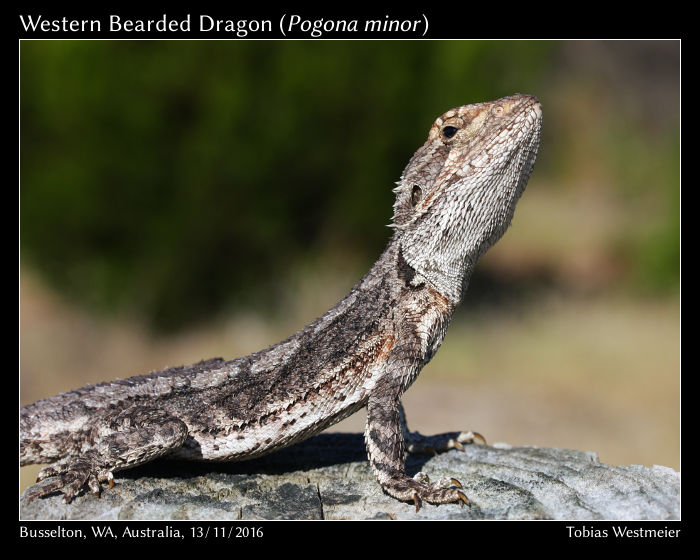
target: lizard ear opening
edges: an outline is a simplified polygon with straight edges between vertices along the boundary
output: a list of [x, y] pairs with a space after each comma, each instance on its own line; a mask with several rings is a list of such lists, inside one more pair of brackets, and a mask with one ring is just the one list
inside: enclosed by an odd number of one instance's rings
[[401, 228], [414, 220], [421, 211], [419, 205], [425, 198], [425, 191], [419, 184], [413, 183], [403, 184], [399, 183], [397, 187], [394, 191], [397, 196], [394, 206], [393, 227]]
[[411, 195], [411, 205], [415, 208], [422, 198], [423, 193], [421, 188], [417, 185], [413, 185]]

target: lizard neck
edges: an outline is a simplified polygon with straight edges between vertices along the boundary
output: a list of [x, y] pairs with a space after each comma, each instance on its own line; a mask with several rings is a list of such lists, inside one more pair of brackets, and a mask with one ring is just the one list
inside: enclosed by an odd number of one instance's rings
[[[438, 276], [430, 276], [413, 266], [406, 257], [405, 250], [398, 235], [394, 235], [381, 255], [372, 268], [355, 288], [361, 290], [370, 290], [383, 293], [390, 302], [391, 316], [400, 317], [408, 323], [419, 323], [424, 320], [431, 322], [436, 322], [447, 327], [461, 295], [450, 297], [452, 286], [449, 279]], [[456, 290], [461, 294], [461, 287]]]
[[406, 243], [398, 234], [395, 243], [398, 251], [408, 267], [414, 271], [415, 276], [414, 283], [425, 282], [448, 301], [453, 309], [461, 302], [465, 293], [472, 273], [479, 256], [485, 251], [478, 248], [467, 249], [466, 245], [461, 252], [432, 253], [428, 259], [424, 258], [419, 246], [413, 243]]

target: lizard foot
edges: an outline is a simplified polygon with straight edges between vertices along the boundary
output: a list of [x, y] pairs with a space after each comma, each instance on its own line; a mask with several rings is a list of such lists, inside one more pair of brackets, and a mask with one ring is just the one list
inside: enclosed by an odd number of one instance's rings
[[94, 455], [89, 452], [79, 457], [70, 457], [57, 462], [41, 470], [37, 478], [37, 482], [47, 479], [51, 479], [47, 483], [27, 491], [26, 496], [29, 501], [57, 492], [63, 492], [63, 502], [68, 503], [86, 486], [98, 497], [101, 493], [101, 482], [107, 482], [110, 488], [114, 486], [113, 475], [111, 471], [100, 466]]
[[446, 477], [431, 483], [427, 474], [419, 472], [412, 478], [398, 474], [394, 475], [387, 481], [382, 483], [384, 490], [389, 494], [399, 500], [413, 502], [418, 512], [423, 501], [434, 504], [452, 503], [457, 502], [463, 505], [471, 506], [471, 503], [465, 494], [459, 489], [463, 486], [457, 479]]
[[432, 453], [436, 454], [442, 452], [455, 448], [461, 450], [465, 449], [463, 444], [469, 444], [479, 440], [486, 446], [486, 440], [481, 434], [471, 431], [464, 431], [462, 432], [452, 432], [430, 436], [424, 436], [417, 432], [413, 432], [409, 433], [406, 439], [406, 448], [409, 453]]
[[37, 480], [51, 479], [45, 483], [28, 491], [26, 497], [31, 500], [56, 492], [63, 492], [63, 501], [69, 503], [86, 486], [97, 496], [101, 495], [102, 488], [101, 483], [106, 482], [113, 488], [113, 471], [136, 466], [167, 454], [182, 445], [188, 434], [186, 423], [160, 409], [135, 405], [114, 415], [102, 418], [100, 423], [95, 426], [91, 435], [95, 441], [94, 446], [77, 456], [68, 456], [41, 470]]

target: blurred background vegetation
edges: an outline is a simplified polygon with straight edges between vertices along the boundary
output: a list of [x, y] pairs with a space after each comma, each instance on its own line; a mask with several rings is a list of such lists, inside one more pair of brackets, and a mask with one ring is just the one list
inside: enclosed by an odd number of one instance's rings
[[[20, 51], [20, 343], [22, 404], [77, 386], [218, 355], [233, 358], [279, 341], [336, 303], [376, 259], [390, 235], [394, 183], [437, 115], [452, 107], [520, 92], [538, 95], [544, 107], [544, 137], [536, 168], [507, 235], [482, 261], [440, 353], [406, 397], [411, 428], [427, 432], [474, 428], [493, 439], [514, 443], [591, 449], [610, 463], [658, 463], [679, 468], [679, 211], [680, 43], [676, 41], [182, 41], [22, 41]], [[360, 430], [361, 417], [346, 425]]]

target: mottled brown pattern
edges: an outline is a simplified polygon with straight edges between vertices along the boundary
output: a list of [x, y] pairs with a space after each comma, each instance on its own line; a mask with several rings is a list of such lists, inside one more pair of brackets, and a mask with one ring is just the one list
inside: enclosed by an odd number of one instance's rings
[[427, 438], [408, 431], [399, 399], [440, 346], [455, 307], [461, 299], [476, 261], [505, 231], [534, 164], [539, 142], [541, 109], [535, 97], [521, 95], [452, 109], [436, 120], [425, 143], [411, 159], [395, 189], [394, 234], [377, 262], [344, 299], [315, 321], [278, 344], [245, 357], [227, 361], [220, 358], [78, 389], [21, 408], [21, 463], [52, 462], [38, 477], [50, 481], [27, 492], [30, 499], [60, 491], [67, 502], [86, 487], [98, 494], [102, 483], [112, 484], [112, 472], [164, 456], [213, 461], [249, 459], [285, 447], [310, 436], [367, 406], [366, 444], [370, 463], [383, 489], [400, 500], [469, 503], [454, 478], [430, 482], [422, 472], [411, 479], [404, 474], [404, 450], [444, 450], [471, 441], [471, 432], [453, 432]]

